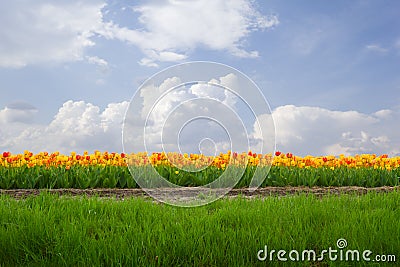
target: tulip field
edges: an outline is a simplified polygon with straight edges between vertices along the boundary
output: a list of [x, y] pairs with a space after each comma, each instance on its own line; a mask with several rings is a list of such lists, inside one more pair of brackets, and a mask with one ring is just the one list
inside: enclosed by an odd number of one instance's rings
[[[227, 168], [231, 164], [233, 168], [244, 168], [242, 177], [236, 185], [237, 188], [249, 186], [256, 167], [270, 169], [261, 186], [360, 186], [364, 187], [395, 186], [400, 184], [400, 157], [389, 157], [385, 155], [379, 155], [368, 154], [352, 156], [309, 156], [301, 157], [286, 153], [276, 152], [274, 156], [269, 154], [263, 155], [250, 152], [244, 153], [229, 152], [214, 157], [195, 154], [161, 153], [138, 153], [134, 154], [114, 153], [96, 151], [90, 154], [86, 151], [81, 154], [73, 152], [68, 155], [63, 155], [58, 152], [51, 153], [43, 152], [36, 154], [26, 151], [22, 154], [13, 154], [6, 152], [0, 153], [0, 189], [69, 188], [138, 188], [128, 169], [128, 165], [134, 174], [145, 176], [150, 173], [149, 168], [155, 168], [160, 175], [172, 183], [182, 186], [200, 186], [208, 184], [218, 178]], [[190, 166], [194, 167], [196, 171], [187, 171]]]

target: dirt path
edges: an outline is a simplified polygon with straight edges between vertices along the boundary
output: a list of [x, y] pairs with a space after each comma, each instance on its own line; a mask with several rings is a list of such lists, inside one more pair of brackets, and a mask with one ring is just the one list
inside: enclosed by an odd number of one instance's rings
[[[315, 187], [311, 188], [307, 187], [268, 187], [260, 188], [253, 192], [249, 192], [247, 188], [231, 190], [227, 196], [232, 197], [240, 195], [246, 197], [284, 196], [302, 193], [309, 194], [313, 194], [317, 196], [321, 196], [331, 194], [331, 195], [352, 194], [362, 195], [371, 192], [385, 193], [393, 191], [400, 192], [400, 186], [392, 187], [382, 187], [368, 188], [351, 186], [349, 187]], [[42, 192], [48, 192], [59, 195], [80, 196], [116, 197], [118, 199], [123, 199], [127, 197], [148, 197], [147, 193], [141, 189], [39, 189], [15, 189], [13, 190], [0, 190], [0, 195], [8, 195], [18, 199], [33, 195], [38, 195]], [[171, 189], [172, 194], [175, 192], [181, 195], [186, 190], [189, 194], [191, 190], [189, 187], [184, 189]]]

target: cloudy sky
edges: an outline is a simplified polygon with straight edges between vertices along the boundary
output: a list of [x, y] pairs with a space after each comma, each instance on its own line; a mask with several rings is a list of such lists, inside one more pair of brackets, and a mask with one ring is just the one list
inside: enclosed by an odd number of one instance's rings
[[22, 152], [25, 148], [35, 152], [56, 150], [66, 153], [71, 151], [96, 150], [122, 151], [121, 125], [130, 100], [138, 88], [148, 77], [172, 65], [197, 60], [219, 62], [233, 67], [249, 76], [259, 87], [269, 102], [275, 124], [277, 149], [301, 155], [376, 153], [400, 154], [400, 2], [394, 0], [332, 1], [267, 1], [233, 0], [108, 1], [93, 0], [83, 1], [16, 0], [0, 2], [0, 151]]

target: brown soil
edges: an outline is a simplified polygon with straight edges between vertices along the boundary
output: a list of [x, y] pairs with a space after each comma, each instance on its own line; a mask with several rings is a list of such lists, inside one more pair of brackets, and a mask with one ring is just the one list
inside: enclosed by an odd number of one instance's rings
[[[229, 197], [241, 196], [246, 197], [260, 197], [293, 195], [302, 193], [307, 194], [313, 194], [320, 197], [328, 194], [333, 195], [351, 194], [362, 195], [370, 192], [385, 193], [393, 191], [400, 192], [400, 186], [392, 187], [387, 186], [383, 187], [368, 188], [351, 186], [349, 187], [315, 187], [311, 188], [307, 187], [271, 187], [257, 188], [254, 192], [250, 192], [248, 188], [236, 189], [231, 190], [227, 195]], [[143, 189], [14, 189], [12, 190], [0, 190], [0, 195], [8, 195], [18, 199], [33, 195], [38, 195], [42, 192], [49, 192], [53, 194], [72, 196], [89, 196], [110, 197], [114, 197], [118, 199], [123, 199], [127, 197], [150, 197]], [[188, 187], [183, 189], [167, 189], [172, 193], [176, 193], [179, 195], [190, 194], [192, 190]]]

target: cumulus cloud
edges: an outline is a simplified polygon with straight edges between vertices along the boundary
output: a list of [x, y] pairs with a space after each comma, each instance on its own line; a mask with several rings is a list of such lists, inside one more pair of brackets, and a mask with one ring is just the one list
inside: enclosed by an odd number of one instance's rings
[[235, 0], [227, 2], [222, 0], [202, 0], [182, 1], [173, 0], [151, 2], [136, 6], [132, 10], [139, 15], [138, 21], [143, 25], [143, 29], [130, 29], [112, 24], [107, 24], [103, 35], [109, 38], [113, 38], [129, 42], [139, 47], [147, 57], [141, 59], [140, 64], [150, 66], [157, 66], [157, 61], [179, 61], [185, 59], [190, 51], [198, 47], [205, 47], [212, 50], [226, 51], [238, 57], [258, 57], [258, 51], [246, 51], [244, 47], [245, 38], [255, 31], [271, 28], [279, 24], [278, 17], [274, 15], [264, 16], [257, 11], [253, 1], [247, 0]]
[[0, 47], [0, 67], [8, 67], [17, 68], [32, 64], [52, 62], [66, 62], [79, 60], [83, 60], [84, 49], [95, 44], [90, 38], [103, 26], [101, 9], [105, 6], [104, 2], [96, 0], [84, 1], [48, 1], [44, 0], [34, 1], [23, 0], [19, 1], [2, 1], [0, 4], [0, 34], [1, 38]]
[[[355, 111], [334, 111], [318, 107], [301, 107], [287, 105], [276, 108], [272, 114], [275, 124], [277, 150], [294, 153], [298, 155], [355, 154], [368, 153], [400, 155], [400, 130], [393, 126], [399, 124], [400, 110], [381, 110], [371, 114], [366, 114]], [[19, 113], [35, 110], [27, 104], [16, 103], [0, 111], [0, 149], [17, 153], [27, 149], [37, 152], [45, 150], [67, 153], [71, 151], [95, 150], [122, 151], [122, 139], [121, 134], [123, 121], [129, 102], [111, 103], [103, 110], [98, 106], [82, 101], [66, 101], [48, 125], [35, 124]], [[185, 102], [186, 98], [196, 97], [195, 93], [200, 88], [193, 90], [185, 90], [185, 93], [178, 93], [162, 101], [155, 111], [161, 118], [155, 116], [150, 118], [146, 140], [150, 143], [149, 150], [162, 150], [161, 141], [168, 151], [178, 151], [179, 147], [184, 152], [197, 151], [203, 140], [207, 139], [205, 150], [210, 153], [216, 148], [217, 153], [231, 148], [229, 143], [232, 141], [240, 144], [235, 150], [244, 151], [249, 147], [257, 147], [257, 142], [261, 137], [266, 141], [274, 139], [268, 130], [262, 137], [258, 127], [249, 130], [235, 115], [242, 116], [239, 109], [237, 114], [222, 102], [228, 98], [217, 91], [209, 98], [201, 98], [203, 102]], [[132, 117], [137, 120], [129, 122], [140, 128], [132, 128], [132, 148], [139, 142], [143, 143], [143, 119], [139, 113]], [[258, 117], [258, 122], [264, 130], [269, 126], [271, 115], [266, 114]], [[192, 123], [187, 123], [188, 119], [203, 116]], [[166, 113], [158, 113], [157, 109], [166, 110]], [[181, 130], [180, 140], [178, 145], [177, 138]], [[162, 141], [159, 130], [164, 132]], [[204, 119], [208, 116], [217, 120]], [[249, 145], [246, 137], [250, 136]], [[173, 114], [169, 114], [172, 108]], [[225, 130], [220, 124], [225, 126]]]
[[82, 151], [86, 149], [92, 151], [97, 149], [101, 150], [122, 151], [122, 146], [121, 135], [123, 118], [129, 102], [113, 103], [109, 104], [102, 112], [98, 106], [82, 101], [66, 101], [58, 111], [53, 120], [47, 125], [43, 125], [23, 123], [14, 121], [10, 123], [0, 122], [1, 129], [7, 127], [7, 131], [0, 131], [0, 150], [7, 150], [15, 152], [20, 152], [27, 149], [37, 152], [45, 150], [48, 151], [60, 151], [64, 153], [68, 153], [72, 151]]
[[[132, 151], [141, 151], [145, 149], [151, 151], [160, 151], [164, 148], [168, 151], [177, 151], [181, 149], [186, 152], [198, 152], [200, 141], [208, 138], [214, 142], [211, 146], [216, 148], [218, 153], [228, 150], [231, 142], [242, 145], [236, 149], [248, 150], [244, 127], [235, 105], [238, 97], [220, 85], [229, 86], [237, 81], [237, 77], [231, 73], [217, 79], [213, 79], [207, 83], [184, 84], [179, 77], [168, 77], [159, 85], [150, 84], [140, 90], [140, 102], [133, 103], [126, 121], [129, 136], [125, 136], [126, 149]], [[143, 139], [147, 143], [144, 148]]]
[[373, 153], [380, 154], [387, 153], [395, 155], [400, 153], [400, 130], [394, 126], [400, 123], [400, 110], [381, 110], [371, 114], [365, 114], [355, 111], [333, 111], [318, 107], [299, 107], [291, 105], [287, 105], [276, 108], [273, 112], [273, 116], [276, 128], [276, 134], [277, 150], [286, 151], [301, 155], [312, 154], [317, 155], [332, 154], [336, 155], [341, 154]]

